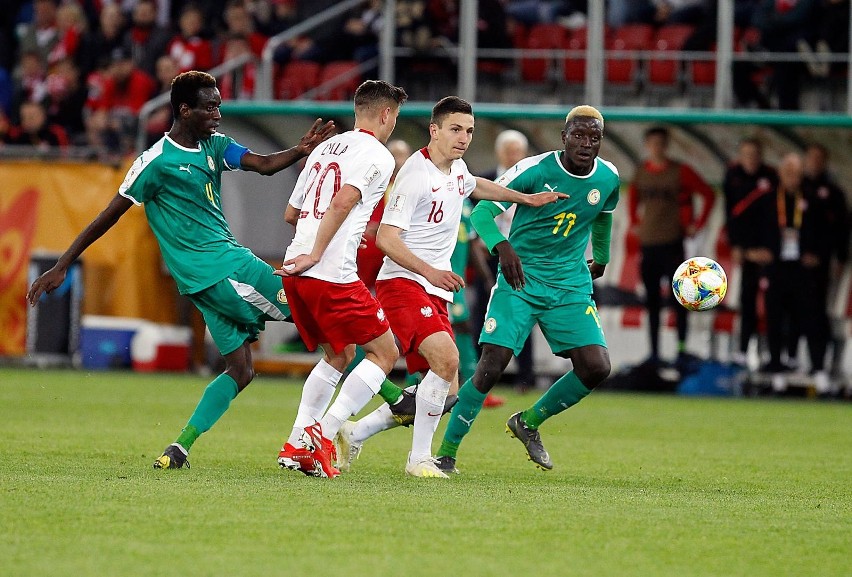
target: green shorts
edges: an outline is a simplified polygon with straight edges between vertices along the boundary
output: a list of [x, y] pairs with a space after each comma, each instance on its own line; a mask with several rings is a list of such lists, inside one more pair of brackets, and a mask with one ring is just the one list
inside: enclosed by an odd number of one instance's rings
[[454, 294], [454, 299], [448, 308], [448, 316], [452, 324], [468, 321], [470, 314], [465, 295], [465, 289], [462, 289]]
[[528, 276], [525, 287], [519, 291], [513, 290], [500, 272], [490, 298], [479, 342], [497, 345], [513, 350], [515, 356], [520, 353], [534, 326], [537, 322], [553, 353], [558, 354], [576, 348], [589, 345], [607, 346], [595, 304], [590, 295], [556, 289]]
[[266, 321], [290, 321], [290, 311], [280, 277], [273, 275], [273, 267], [256, 257], [252, 260], [247, 262], [227, 278], [199, 292], [187, 295], [202, 314], [213, 339], [222, 354], [226, 355], [238, 349], [247, 341], [256, 341], [260, 331], [264, 329]]

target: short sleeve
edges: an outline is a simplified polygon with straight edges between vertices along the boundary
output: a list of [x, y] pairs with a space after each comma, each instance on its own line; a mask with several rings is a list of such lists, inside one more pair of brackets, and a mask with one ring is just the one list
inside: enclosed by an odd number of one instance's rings
[[464, 168], [464, 174], [463, 172], [465, 187], [465, 192], [464, 196], [466, 199], [469, 198], [472, 193], [476, 188], [477, 184], [476, 181], [476, 177], [470, 172], [465, 163]]
[[307, 164], [300, 173], [288, 203], [295, 208], [301, 210], [307, 195], [305, 187], [308, 174], [309, 173], [311, 164]]
[[421, 196], [422, 189], [424, 185], [428, 186], [428, 178], [415, 168], [414, 164], [408, 163], [402, 167], [398, 174], [391, 192], [388, 196], [381, 222], [408, 231], [417, 204]]
[[162, 188], [162, 183], [164, 179], [158, 178], [159, 173], [158, 164], [154, 161], [146, 161], [144, 152], [134, 162], [128, 171], [122, 183], [119, 188], [118, 193], [127, 198], [137, 205], [147, 202], [151, 200], [158, 195]]
[[365, 198], [365, 192], [372, 186], [383, 190], [382, 185], [386, 186], [394, 167], [394, 159], [390, 152], [376, 141], [379, 147], [364, 147], [357, 161], [343, 185], [348, 184], [358, 189], [361, 193], [361, 197]]

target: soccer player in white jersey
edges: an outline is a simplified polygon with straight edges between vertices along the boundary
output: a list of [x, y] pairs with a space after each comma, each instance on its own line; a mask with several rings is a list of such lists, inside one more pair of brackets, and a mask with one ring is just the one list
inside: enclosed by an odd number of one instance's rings
[[[379, 390], [398, 357], [398, 351], [383, 310], [357, 275], [356, 254], [371, 213], [383, 196], [394, 168], [394, 158], [385, 146], [395, 126], [400, 106], [408, 98], [404, 90], [382, 81], [369, 80], [360, 85], [354, 96], [355, 124], [353, 130], [334, 136], [312, 153], [298, 179], [285, 213], [285, 221], [296, 226], [295, 236], [287, 250], [282, 268], [277, 272], [283, 279], [294, 322], [309, 351], [321, 346], [325, 354], [306, 381], [294, 430], [304, 429], [303, 439], [314, 460], [314, 475], [331, 478], [340, 473], [333, 465], [334, 451], [332, 441], [339, 428], [348, 418], [362, 409]], [[333, 368], [343, 361], [344, 368], [354, 355], [354, 345], [360, 345], [367, 355], [345, 379], [335, 403], [325, 412], [340, 374]], [[279, 454], [279, 465], [311, 474], [309, 465], [290, 457], [294, 439], [289, 439]]]
[[[540, 206], [565, 196], [559, 193], [522, 194], [471, 174], [462, 158], [471, 142], [474, 130], [474, 117], [470, 103], [455, 96], [448, 96], [434, 105], [430, 125], [430, 143], [407, 159], [398, 174], [377, 234], [377, 245], [387, 255], [377, 278], [376, 293], [395, 335], [399, 339], [409, 372], [426, 373], [417, 388], [412, 449], [405, 470], [407, 474], [418, 477], [447, 478], [437, 467], [431, 455], [431, 441], [444, 407], [445, 399], [452, 386], [458, 387], [457, 376], [459, 357], [448, 316], [448, 303], [453, 302], [453, 292], [464, 288], [464, 279], [452, 271], [450, 261], [456, 242], [464, 201], [471, 193], [474, 198], [513, 202], [531, 206]], [[352, 453], [353, 436], [338, 436], [341, 466], [348, 468]], [[394, 422], [383, 406], [376, 412], [378, 420], [389, 428]], [[344, 433], [358, 432], [348, 426]]]

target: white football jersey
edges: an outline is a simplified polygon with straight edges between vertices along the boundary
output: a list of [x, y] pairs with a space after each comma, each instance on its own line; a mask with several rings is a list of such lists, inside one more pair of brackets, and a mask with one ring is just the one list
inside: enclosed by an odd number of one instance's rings
[[353, 208], [330, 242], [319, 262], [301, 275], [341, 284], [358, 281], [356, 255], [367, 223], [374, 209], [383, 196], [394, 168], [393, 156], [382, 143], [369, 132], [356, 129], [335, 136], [321, 144], [310, 154], [293, 190], [289, 204], [300, 211], [294, 238], [285, 253], [285, 261], [302, 254], [309, 254], [313, 248], [321, 221], [334, 196], [346, 183], [360, 190], [361, 199]]
[[[470, 173], [464, 161], [460, 159], [453, 161], [449, 175], [444, 173], [430, 160], [427, 148], [423, 148], [412, 155], [405, 163], [397, 175], [393, 189], [386, 202], [382, 223], [402, 229], [401, 239], [412, 253], [425, 262], [439, 270], [451, 270], [450, 260], [456, 244], [464, 202], [476, 187], [475, 177]], [[401, 266], [386, 256], [376, 280], [403, 278], [411, 279], [422, 285], [428, 293], [452, 302], [454, 293], [434, 286], [424, 277]]]

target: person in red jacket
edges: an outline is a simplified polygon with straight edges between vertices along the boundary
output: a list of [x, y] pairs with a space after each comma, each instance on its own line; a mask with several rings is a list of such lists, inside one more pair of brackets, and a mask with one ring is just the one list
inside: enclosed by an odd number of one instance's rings
[[[642, 253], [641, 274], [646, 293], [651, 353], [650, 363], [659, 363], [659, 347], [660, 311], [663, 303], [661, 285], [661, 278], [666, 280], [665, 292], [671, 297], [670, 287], [673, 273], [684, 260], [684, 240], [693, 236], [704, 227], [715, 200], [714, 190], [688, 165], [668, 158], [670, 135], [666, 127], [652, 127], [645, 132], [644, 141], [647, 157], [637, 169], [629, 189], [630, 223], [637, 228]], [[678, 366], [683, 369], [686, 361], [687, 310], [677, 306]], [[701, 197], [702, 210], [696, 219], [693, 208], [693, 196]]]
[[179, 33], [173, 37], [165, 52], [174, 58], [178, 63], [181, 72], [192, 70], [207, 70], [213, 67], [213, 50], [211, 42], [201, 36], [204, 29], [204, 13], [198, 4], [186, 4], [181, 13], [178, 21]]

